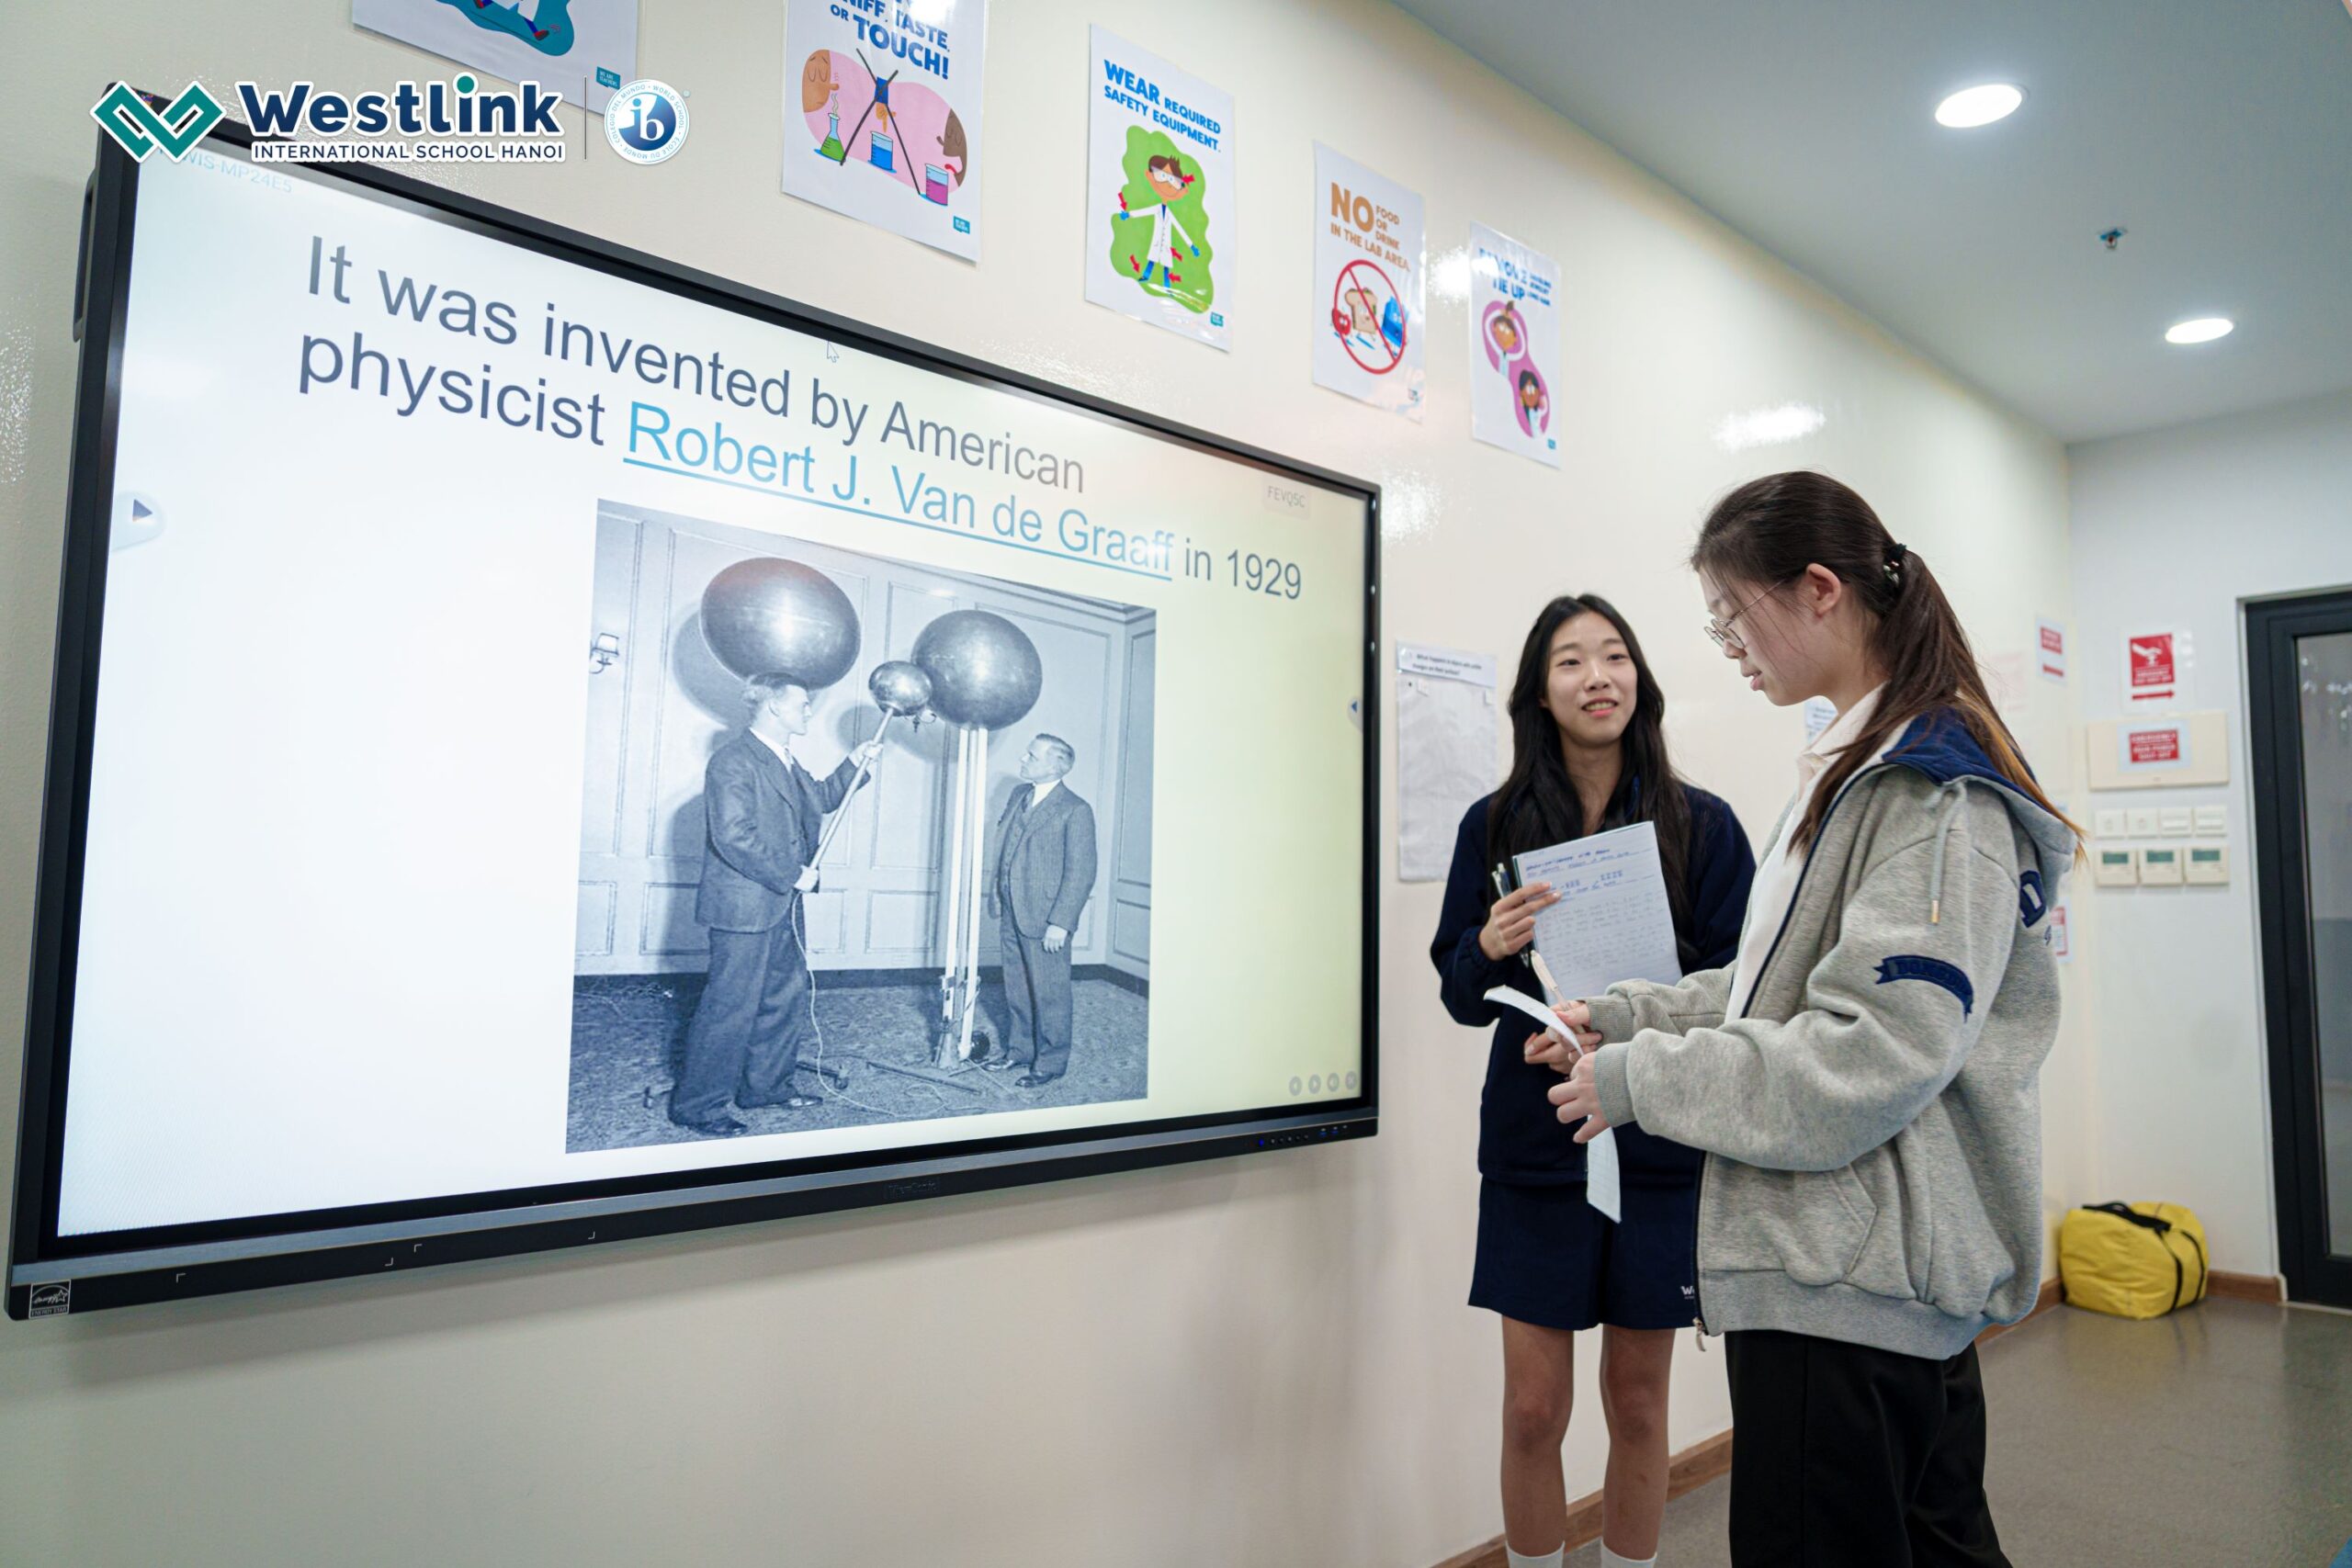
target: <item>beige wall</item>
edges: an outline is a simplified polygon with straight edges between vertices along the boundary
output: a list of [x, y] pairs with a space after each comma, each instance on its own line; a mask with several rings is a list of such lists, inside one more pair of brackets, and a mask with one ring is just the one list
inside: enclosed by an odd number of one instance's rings
[[[2102, 964], [2092, 976], [2098, 1024], [2097, 1135], [2103, 1150], [2098, 1197], [2178, 1201], [2199, 1212], [2216, 1269], [2268, 1275], [2278, 1271], [2253, 826], [2242, 606], [2250, 600], [2352, 585], [2352, 394], [2337, 394], [2242, 415], [2073, 447], [2074, 570], [2081, 588], [2082, 710], [2086, 718], [2114, 717], [2120, 711], [2123, 637], [2132, 631], [2176, 628], [2191, 634], [2197, 657], [2188, 710], [2221, 710], [2227, 719], [2231, 779], [2225, 787], [2109, 792], [2091, 803], [2102, 807], [2223, 805], [2228, 814], [2232, 879], [2226, 886], [2104, 890], [2077, 899], [2100, 932]], [[2324, 920], [2346, 914], [2323, 903], [2314, 911]]]
[[[1471, 1158], [1485, 1042], [1444, 1020], [1425, 954], [1439, 888], [1390, 884], [1382, 896], [1386, 1119], [1374, 1142], [893, 1211], [0, 1329], [0, 1516], [8, 1562], [108, 1564], [934, 1561], [975, 1564], [1337, 1562], [1422, 1565], [1491, 1534], [1499, 1372], [1493, 1320], [1464, 1309], [1476, 1180]], [[1854, 481], [1941, 574], [1989, 653], [2025, 651], [2034, 618], [2069, 603], [2063, 453], [1397, 13], [1375, 4], [1001, 3], [990, 37], [984, 261], [968, 267], [777, 195], [780, 5], [657, 0], [643, 8], [641, 67], [694, 93], [692, 141], [663, 168], [628, 167], [598, 149], [565, 167], [451, 172], [469, 193], [1385, 485], [1389, 635], [1509, 655], [1544, 597], [1572, 587], [1611, 594], [1641, 628], [1671, 698], [1682, 763], [1762, 833], [1784, 796], [1800, 724], [1738, 690], [1697, 630], [1702, 608], [1678, 561], [1709, 498], [1755, 472], [1809, 463]], [[17, 90], [0, 183], [0, 953], [27, 952], [73, 370], [70, 274], [94, 97], [114, 75], [163, 88], [304, 78], [351, 87], [451, 70], [345, 26], [339, 0], [297, 8], [129, 0], [84, 12], [10, 6], [4, 30]], [[1410, 426], [1308, 382], [1311, 144], [1317, 138], [1426, 194], [1433, 257], [1480, 219], [1558, 257], [1566, 285], [1558, 473], [1469, 441], [1467, 324], [1459, 297], [1431, 299], [1429, 423]], [[1241, 180], [1235, 352], [1223, 355], [1082, 303], [1080, 239], [1088, 21], [1099, 20], [1234, 92]], [[2079, 1022], [2071, 1019], [2046, 1079], [2052, 1202], [2079, 1201], [2087, 1169]], [[1795, 445], [1727, 453], [1714, 438], [1725, 415], [1797, 400], [1821, 408], [1826, 426]], [[1719, 1356], [1679, 1349], [1673, 1440], [1687, 1445], [1726, 1423]], [[1586, 1358], [1586, 1402], [1568, 1442], [1571, 1494], [1598, 1485], [1602, 1445]], [[20, 1013], [22, 969], [0, 965], [0, 1018]], [[2064, 720], [2056, 689], [2033, 693], [2033, 726]]]

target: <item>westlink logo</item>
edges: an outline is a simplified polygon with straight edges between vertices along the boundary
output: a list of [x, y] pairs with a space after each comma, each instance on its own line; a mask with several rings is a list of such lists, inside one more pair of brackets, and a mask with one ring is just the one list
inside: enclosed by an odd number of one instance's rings
[[[246, 121], [257, 136], [250, 153], [254, 162], [564, 161], [566, 134], [554, 114], [564, 96], [526, 80], [514, 91], [482, 91], [472, 74], [459, 74], [453, 83], [399, 81], [390, 91], [348, 96], [321, 91], [307, 80], [266, 91], [251, 81], [237, 84]], [[223, 118], [223, 107], [193, 81], [170, 104], [117, 83], [92, 108], [93, 118], [137, 161], [158, 150], [178, 162]]]
[[390, 90], [351, 96], [319, 91], [308, 81], [264, 93], [255, 83], [239, 83], [239, 92], [248, 122], [258, 135], [251, 152], [255, 162], [562, 162], [566, 155], [565, 135], [554, 114], [563, 96], [526, 80], [516, 92], [481, 91], [473, 75], [461, 73], [453, 83], [401, 81]]
[[159, 148], [176, 163], [224, 116], [223, 108], [198, 82], [190, 81], [176, 98], [166, 105], [159, 97], [150, 101], [125, 84], [114, 84], [93, 107], [90, 113], [103, 130], [136, 161], [142, 162]]
[[543, 91], [536, 82], [520, 83], [520, 94], [479, 91], [475, 77], [462, 73], [452, 83], [400, 81], [390, 93], [367, 93], [355, 97], [316, 91], [310, 82], [298, 82], [282, 91], [261, 92], [255, 83], [241, 82], [238, 88], [247, 121], [256, 134], [336, 136], [349, 132], [369, 136], [473, 136], [514, 135], [560, 137], [564, 133], [553, 115], [563, 95]]

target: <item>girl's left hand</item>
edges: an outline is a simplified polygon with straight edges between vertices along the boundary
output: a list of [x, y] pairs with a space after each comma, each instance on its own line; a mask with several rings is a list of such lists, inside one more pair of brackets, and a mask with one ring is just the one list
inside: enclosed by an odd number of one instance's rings
[[1577, 1061], [1566, 1081], [1549, 1089], [1548, 1097], [1556, 1109], [1557, 1119], [1567, 1125], [1581, 1122], [1574, 1134], [1575, 1143], [1587, 1144], [1610, 1125], [1601, 1114], [1594, 1076], [1594, 1057], [1589, 1054]]

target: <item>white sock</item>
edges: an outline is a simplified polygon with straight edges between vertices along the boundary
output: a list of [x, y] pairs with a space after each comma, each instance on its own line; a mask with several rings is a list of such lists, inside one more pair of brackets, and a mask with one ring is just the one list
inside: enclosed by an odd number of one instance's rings
[[1658, 1559], [1656, 1554], [1642, 1560], [1634, 1560], [1621, 1555], [1611, 1551], [1603, 1541], [1600, 1551], [1601, 1568], [1655, 1568]]
[[1506, 1542], [1507, 1568], [1564, 1568], [1565, 1557], [1565, 1546], [1555, 1548], [1547, 1553], [1537, 1555], [1523, 1554], [1510, 1549]]

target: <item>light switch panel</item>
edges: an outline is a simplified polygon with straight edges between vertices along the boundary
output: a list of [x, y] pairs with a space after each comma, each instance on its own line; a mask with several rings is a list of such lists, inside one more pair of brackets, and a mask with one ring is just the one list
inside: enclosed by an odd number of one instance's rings
[[2186, 881], [2193, 885], [2225, 885], [2229, 880], [2229, 852], [2226, 844], [2191, 844], [2187, 850]]
[[2160, 809], [2154, 807], [2133, 807], [2128, 810], [2128, 832], [2133, 838], [2151, 838], [2160, 836]]
[[2160, 807], [2160, 830], [2165, 837], [2188, 837], [2192, 830], [2192, 812], [2188, 807]]
[[2128, 818], [2126, 808], [2100, 808], [2095, 815], [2095, 835], [2101, 840], [2111, 840], [2124, 838], [2128, 832]]
[[2194, 815], [2195, 829], [2199, 834], [2218, 835], [2227, 831], [2227, 807], [2223, 804], [2196, 807]]

